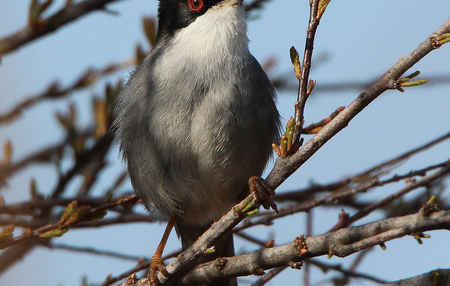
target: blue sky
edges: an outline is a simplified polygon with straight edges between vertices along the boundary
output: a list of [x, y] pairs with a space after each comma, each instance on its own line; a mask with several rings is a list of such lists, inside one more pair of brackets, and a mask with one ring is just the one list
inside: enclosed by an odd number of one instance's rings
[[[311, 78], [317, 81], [317, 85], [353, 81], [370, 81], [382, 74], [402, 56], [406, 55], [448, 19], [450, 8], [449, 0], [345, 1], [333, 0], [319, 26], [314, 53], [314, 59], [323, 59], [312, 67]], [[367, 168], [437, 137], [450, 129], [450, 84], [433, 85], [432, 81], [427, 85], [408, 89], [403, 93], [389, 90], [353, 120], [350, 125], [328, 143], [277, 190], [280, 192], [306, 186], [311, 182], [328, 183]], [[119, 15], [96, 12], [24, 47], [3, 57], [0, 67], [0, 113], [4, 112], [28, 96], [43, 91], [53, 80], [59, 80], [64, 87], [89, 67], [103, 67], [112, 62], [121, 61], [133, 56], [135, 43], [146, 44], [140, 20], [145, 15], [156, 15], [157, 1], [139, 0], [120, 1], [108, 7]], [[81, 275], [87, 275], [90, 282], [100, 282], [111, 272], [116, 275], [134, 266], [134, 262], [126, 262], [108, 258], [54, 251], [38, 247], [23, 260], [0, 277], [0, 285], [80, 285]], [[268, 76], [293, 75], [289, 57], [289, 49], [293, 44], [300, 52], [303, 48], [308, 14], [308, 1], [275, 0], [265, 5], [266, 10], [254, 13], [248, 28], [251, 52], [261, 62], [273, 57], [278, 63]], [[66, 111], [68, 103], [76, 103], [80, 110], [81, 122], [87, 126], [91, 120], [90, 96], [102, 94], [104, 83], [128, 78], [128, 70], [102, 80], [94, 87], [51, 104], [43, 103], [25, 112], [21, 118], [8, 126], [0, 127], [0, 147], [10, 138], [14, 147], [13, 159], [18, 159], [62, 138], [62, 131], [53, 118], [55, 111]], [[437, 268], [449, 268], [450, 249], [446, 247], [450, 234], [443, 231], [430, 232], [432, 239], [419, 246], [413, 238], [407, 237], [387, 243], [387, 251], [375, 248], [357, 270], [378, 275], [389, 280], [405, 278]], [[150, 255], [154, 250], [165, 225], [133, 224], [121, 227], [84, 230], [73, 230], [55, 241], [80, 246], [89, 246], [137, 255]], [[9, 181], [9, 187], [1, 192], [7, 203], [22, 201], [28, 198], [28, 183], [31, 177], [36, 177], [40, 192], [47, 193], [55, 186], [54, 168], [38, 166], [27, 170]], [[307, 124], [321, 120], [340, 106], [347, 105], [360, 93], [359, 89], [340, 92], [318, 92], [313, 94], [306, 107], [305, 120]], [[273, 227], [256, 227], [251, 233], [263, 239], [275, 234], [276, 244], [289, 242], [305, 231], [305, 217], [302, 214], [278, 220]], [[0, 38], [25, 26], [28, 1], [0, 0]], [[420, 70], [422, 79], [434, 75], [445, 75], [450, 78], [450, 45], [433, 52], [410, 71]], [[440, 162], [450, 157], [450, 142], [444, 142], [436, 147], [411, 159], [396, 170], [399, 174]], [[338, 209], [316, 209], [314, 213], [314, 234], [320, 234], [336, 224]], [[109, 179], [123, 168], [116, 151], [108, 157], [115, 162], [102, 176], [102, 184], [95, 185], [95, 192], [99, 194], [110, 185]], [[278, 107], [285, 121], [292, 115], [296, 92], [279, 92]], [[268, 285], [301, 285], [301, 271], [287, 270]], [[399, 189], [404, 183], [400, 183], [370, 192], [364, 198], [381, 198]], [[320, 282], [332, 276], [313, 270], [312, 282]], [[237, 240], [237, 249], [251, 250], [258, 247]], [[169, 242], [168, 251], [180, 246], [173, 233]], [[327, 262], [350, 264], [353, 258], [344, 259], [334, 258]], [[380, 214], [374, 214], [357, 223], [369, 222], [380, 218]], [[130, 190], [129, 184], [125, 184], [122, 190]], [[370, 285], [365, 281], [357, 285]], [[76, 190], [76, 181], [71, 187]], [[243, 278], [248, 282], [254, 278]], [[58, 6], [62, 1], [55, 1]]]

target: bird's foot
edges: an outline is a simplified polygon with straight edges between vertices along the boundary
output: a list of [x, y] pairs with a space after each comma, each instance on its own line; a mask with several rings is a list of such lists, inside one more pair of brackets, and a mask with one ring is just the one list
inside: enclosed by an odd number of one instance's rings
[[157, 253], [155, 253], [152, 258], [150, 265], [149, 271], [147, 277], [149, 284], [149, 286], [158, 286], [158, 284], [157, 272], [163, 273], [162, 274], [167, 277], [168, 275], [165, 265], [161, 257], [161, 254]]
[[249, 179], [248, 183], [250, 191], [250, 192], [253, 196], [255, 198], [255, 202], [258, 206], [262, 205], [267, 210], [271, 208], [277, 212], [278, 214], [278, 209], [276, 204], [271, 200], [270, 196], [274, 195], [274, 192], [271, 187], [269, 187], [265, 181], [265, 180], [260, 177], [256, 176], [254, 176]]

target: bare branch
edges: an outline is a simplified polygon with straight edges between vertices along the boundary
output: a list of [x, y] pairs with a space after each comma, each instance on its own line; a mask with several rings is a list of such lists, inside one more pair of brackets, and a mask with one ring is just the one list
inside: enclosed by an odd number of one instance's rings
[[126, 260], [139, 261], [139, 259], [144, 259], [141, 257], [139, 257], [126, 254], [119, 253], [111, 251], [103, 250], [99, 250], [93, 247], [82, 247], [70, 245], [53, 243], [51, 243], [47, 246], [51, 249], [58, 250], [63, 250], [80, 253], [87, 253], [95, 255], [104, 256]]
[[[148, 269], [150, 265], [150, 261], [148, 260], [144, 260], [146, 261], [140, 261], [137, 266], [117, 276], [113, 277], [114, 276], [109, 276], [100, 284], [97, 286], [106, 286], [111, 285], [111, 284], [124, 279], [128, 277], [133, 274], [143, 270], [148, 270]], [[176, 257], [177, 256], [182, 252], [180, 248], [179, 250], [177, 250], [162, 256], [162, 260], [164, 261], [170, 258]]]
[[[276, 268], [275, 268], [268, 273], [263, 276], [256, 281], [250, 286], [260, 286], [264, 285], [270, 281], [272, 279], [282, 272], [287, 269], [288, 266], [281, 266]], [[305, 284], [304, 286], [306, 286]]]
[[253, 275], [257, 269], [268, 269], [279, 266], [288, 265], [293, 262], [304, 260], [310, 258], [329, 254], [329, 252], [340, 257], [344, 257], [349, 255], [390, 240], [419, 232], [440, 229], [450, 229], [450, 211], [440, 211], [427, 216], [421, 211], [419, 213], [406, 216], [387, 219], [356, 227], [342, 229], [331, 233], [310, 237], [306, 239], [307, 253], [299, 253], [300, 249], [297, 240], [287, 244], [270, 248], [263, 248], [257, 251], [233, 257], [228, 257], [224, 268], [219, 270], [213, 261], [200, 265], [176, 281], [182, 285], [195, 285], [201, 282], [210, 281], [225, 277], [231, 277]]
[[[327, 93], [333, 93], [351, 91], [358, 91], [367, 89], [376, 79], [371, 80], [363, 81], [352, 81], [326, 82], [322, 82], [314, 87], [315, 92], [311, 96], [312, 99], [316, 96], [322, 96]], [[298, 90], [298, 82], [291, 81], [290, 76], [288, 75], [282, 75], [280, 76], [271, 78], [272, 83], [276, 89], [287, 91], [294, 91]], [[439, 85], [443, 85], [450, 84], [450, 74], [427, 74], [427, 87]]]
[[105, 6], [110, 3], [118, 1], [119, 0], [85, 0], [78, 3], [65, 6], [46, 19], [42, 19], [39, 23], [38, 27], [34, 27], [33, 25], [29, 25], [19, 31], [0, 40], [0, 58], [4, 55], [32, 41], [50, 33], [79, 18], [93, 11], [100, 10], [105, 10]]
[[98, 69], [89, 68], [80, 75], [73, 83], [66, 87], [62, 88], [59, 85], [58, 81], [56, 81], [51, 84], [42, 92], [36, 95], [30, 96], [26, 98], [15, 106], [9, 111], [3, 114], [0, 114], [0, 125], [8, 123], [17, 118], [22, 114], [24, 110], [31, 108], [37, 104], [46, 100], [55, 99], [60, 99], [74, 92], [90, 86], [96, 82], [101, 78], [125, 68], [129, 68], [136, 65], [136, 61], [132, 59], [118, 63], [110, 64], [105, 67]]
[[408, 184], [403, 188], [395, 193], [373, 204], [360, 211], [356, 214], [348, 218], [339, 221], [330, 231], [334, 231], [341, 228], [345, 227], [358, 220], [366, 216], [372, 212], [380, 207], [385, 205], [402, 196], [415, 189], [429, 185], [432, 182], [450, 174], [450, 164], [446, 164], [449, 166], [443, 168], [440, 170], [419, 180], [416, 182], [412, 182]]
[[387, 281], [383, 279], [376, 277], [372, 275], [362, 273], [354, 271], [355, 270], [347, 269], [343, 268], [342, 265], [338, 264], [333, 265], [328, 263], [326, 263], [313, 259], [308, 259], [307, 262], [320, 268], [324, 272], [325, 272], [329, 270], [333, 270], [341, 273], [346, 276], [344, 277], [355, 278], [360, 278], [372, 281], [378, 283], [386, 283]]
[[30, 155], [19, 161], [15, 163], [9, 164], [0, 164], [0, 186], [4, 184], [7, 178], [13, 174], [21, 170], [31, 164], [36, 163], [50, 163], [56, 154], [61, 153], [65, 146], [68, 144], [67, 140], [63, 140], [63, 141], [52, 146], [43, 149], [35, 153]]
[[422, 285], [450, 285], [450, 269], [437, 269], [415, 277], [384, 284], [382, 285], [389, 286], [399, 286]]
[[64, 190], [67, 184], [71, 179], [74, 176], [79, 173], [82, 169], [84, 167], [92, 161], [98, 153], [101, 153], [103, 149], [106, 152], [110, 147], [113, 140], [113, 136], [109, 132], [98, 140], [92, 148], [86, 150], [77, 156], [76, 162], [72, 168], [64, 175], [60, 177], [58, 183], [51, 196], [53, 198], [58, 197]]

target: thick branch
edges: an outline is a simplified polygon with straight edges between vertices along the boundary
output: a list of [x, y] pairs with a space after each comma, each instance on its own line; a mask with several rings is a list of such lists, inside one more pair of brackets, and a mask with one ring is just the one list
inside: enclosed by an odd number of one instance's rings
[[226, 263], [224, 268], [220, 270], [217, 267], [215, 261], [210, 262], [200, 265], [179, 279], [180, 285], [195, 285], [201, 282], [212, 281], [225, 277], [231, 277], [251, 275], [258, 273], [262, 270], [269, 269], [274, 267], [293, 264], [291, 262], [301, 261], [313, 257], [322, 256], [328, 254], [331, 250], [334, 255], [344, 257], [370, 247], [376, 246], [381, 243], [410, 234], [437, 229], [450, 229], [450, 211], [441, 211], [432, 214], [427, 217], [421, 212], [411, 215], [387, 219], [356, 227], [351, 227], [334, 232], [312, 237], [306, 238], [306, 245], [308, 250], [305, 254], [300, 254], [299, 246], [297, 241], [271, 248], [265, 248], [249, 253], [233, 257], [226, 258]]

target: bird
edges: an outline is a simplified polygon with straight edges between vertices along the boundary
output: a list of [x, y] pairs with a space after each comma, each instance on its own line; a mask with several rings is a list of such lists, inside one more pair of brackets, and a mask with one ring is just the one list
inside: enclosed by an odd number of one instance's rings
[[[174, 224], [184, 250], [190, 245], [209, 227], [249, 193], [252, 183], [264, 182], [260, 177], [273, 152], [271, 144], [279, 139], [280, 117], [276, 107], [276, 93], [265, 71], [249, 51], [246, 16], [241, 0], [159, 0], [158, 11], [158, 25], [155, 45], [147, 57], [139, 64], [118, 96], [116, 107], [115, 135], [123, 158], [126, 163], [133, 188], [147, 209], [164, 221], [170, 218], [166, 232], [167, 236]], [[156, 271], [165, 272], [161, 257], [165, 242], [163, 238], [152, 259], [149, 273], [150, 285], [157, 285]], [[234, 256], [232, 235], [222, 238], [222, 246], [217, 246], [214, 254], [209, 260], [222, 256]], [[236, 279], [224, 279], [220, 281], [205, 282], [205, 285], [236, 285]], [[269, 206], [275, 206], [268, 198]]]

